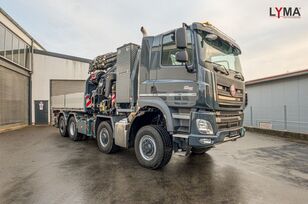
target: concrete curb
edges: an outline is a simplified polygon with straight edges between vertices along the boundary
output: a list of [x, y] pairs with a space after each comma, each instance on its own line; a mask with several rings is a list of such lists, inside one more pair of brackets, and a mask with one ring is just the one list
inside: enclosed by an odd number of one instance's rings
[[29, 126], [25, 124], [15, 124], [13, 125], [7, 125], [0, 127], [0, 133], [2, 133], [15, 130], [23, 128]]
[[254, 127], [249, 126], [245, 126], [245, 129], [248, 131], [261, 133], [266, 134], [282, 137], [287, 138], [298, 139], [303, 140], [307, 140], [308, 142], [308, 134], [302, 133], [298, 133], [286, 131], [277, 130], [269, 129], [265, 129]]

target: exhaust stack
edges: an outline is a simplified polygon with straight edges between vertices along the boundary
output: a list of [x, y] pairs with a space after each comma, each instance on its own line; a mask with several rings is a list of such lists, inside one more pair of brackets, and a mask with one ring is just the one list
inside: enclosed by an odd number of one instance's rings
[[142, 32], [143, 36], [144, 37], [148, 36], [148, 34], [145, 28], [142, 26], [140, 30]]

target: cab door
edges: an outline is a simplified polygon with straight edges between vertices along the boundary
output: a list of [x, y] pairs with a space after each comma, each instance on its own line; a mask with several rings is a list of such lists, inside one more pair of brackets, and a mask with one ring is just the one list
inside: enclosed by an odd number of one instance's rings
[[[185, 64], [176, 61], [176, 53], [180, 50], [176, 47], [175, 36], [175, 31], [162, 35], [161, 40], [160, 52], [159, 65], [157, 70], [156, 79], [152, 88], [152, 92], [163, 99], [170, 106], [191, 106], [195, 105], [197, 94], [196, 73], [189, 73], [186, 68]], [[187, 50], [189, 58], [187, 66], [193, 66], [193, 60], [192, 43], [190, 31], [187, 31], [187, 39], [188, 45]]]

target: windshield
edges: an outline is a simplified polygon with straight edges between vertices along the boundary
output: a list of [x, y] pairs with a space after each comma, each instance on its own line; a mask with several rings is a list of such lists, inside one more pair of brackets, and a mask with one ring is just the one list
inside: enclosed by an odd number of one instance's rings
[[200, 51], [200, 58], [202, 62], [210, 62], [221, 65], [227, 69], [228, 70], [232, 70], [238, 72], [242, 72], [239, 57], [240, 51], [237, 47], [232, 46], [226, 41], [218, 37], [217, 38], [207, 39], [206, 37], [209, 33], [207, 32], [198, 30], [197, 32], [197, 36], [198, 44]]

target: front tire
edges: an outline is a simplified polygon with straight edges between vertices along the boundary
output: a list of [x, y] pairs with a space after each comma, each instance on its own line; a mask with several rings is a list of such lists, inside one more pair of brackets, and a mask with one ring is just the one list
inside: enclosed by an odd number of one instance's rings
[[104, 121], [100, 123], [97, 129], [97, 135], [96, 140], [97, 138], [97, 144], [100, 151], [107, 154], [116, 152], [118, 150], [118, 146], [115, 145], [113, 135], [113, 131], [111, 126], [109, 122], [105, 121]]
[[172, 141], [170, 136], [168, 132], [163, 127], [154, 125], [149, 125], [141, 128], [137, 133], [134, 146], [137, 159], [141, 166], [151, 169], [156, 169], [161, 168], [169, 162], [172, 155]]

